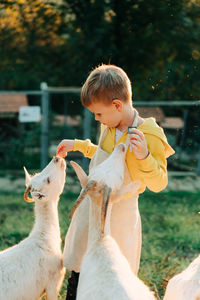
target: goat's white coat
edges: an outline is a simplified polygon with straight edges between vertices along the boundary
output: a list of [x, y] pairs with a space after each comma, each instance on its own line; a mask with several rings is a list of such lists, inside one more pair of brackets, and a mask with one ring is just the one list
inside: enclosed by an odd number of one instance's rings
[[[138, 194], [134, 194], [134, 197], [123, 197], [122, 201], [113, 204], [111, 218], [111, 230], [112, 236], [116, 241], [125, 257], [126, 257], [134, 273], [137, 275], [139, 266], [141, 246], [141, 221], [138, 206]], [[63, 255], [64, 264], [67, 269], [77, 271], [75, 272], [80, 272], [82, 260], [87, 248], [89, 220], [89, 211], [90, 201], [88, 195], [77, 209], [74, 214], [65, 239], [65, 245]], [[108, 153], [102, 150], [100, 144], [90, 164], [89, 180], [104, 182], [110, 187], [114, 188], [119, 188], [121, 184], [126, 185], [132, 181], [129, 172], [125, 163], [125, 158], [126, 152], [118, 153], [120, 147], [125, 147], [122, 144], [117, 146], [112, 153], [112, 159], [114, 158], [115, 162], [113, 163]], [[105, 158], [108, 163], [108, 165], [105, 164]]]
[[[60, 244], [61, 244], [57, 205], [65, 183], [65, 169], [66, 165], [64, 160], [55, 158], [49, 164], [41, 173], [31, 178], [26, 171], [26, 184], [32, 186], [32, 196], [35, 201], [35, 212], [36, 218], [34, 226], [28, 237], [17, 245], [0, 252], [0, 300], [34, 300], [39, 299], [42, 294], [46, 291], [46, 299], [51, 300], [55, 300], [64, 278], [65, 270], [63, 266]], [[50, 180], [50, 184], [47, 183], [47, 176]], [[37, 196], [42, 194], [43, 196], [41, 199]]]
[[[200, 300], [200, 254], [186, 269], [169, 280], [163, 300]], [[198, 292], [199, 294], [199, 299], [197, 296]]]
[[[77, 300], [108, 300], [112, 299], [123, 300], [154, 300], [155, 298], [146, 285], [133, 273], [127, 260], [120, 250], [119, 247], [115, 241], [110, 235], [110, 215], [112, 204], [110, 204], [109, 210], [107, 216], [105, 231], [105, 235], [101, 235], [101, 206], [99, 202], [98, 187], [97, 189], [89, 192], [90, 200], [89, 225], [88, 241], [87, 250], [83, 258], [80, 274], [77, 293]], [[124, 154], [121, 146], [117, 146], [114, 151], [107, 160], [93, 169], [88, 178], [88, 180], [96, 180], [100, 186], [101, 191], [101, 184], [105, 183], [114, 190], [119, 189], [123, 182], [123, 176]], [[120, 194], [129, 192], [137, 194], [138, 182], [132, 183], [127, 186], [123, 187], [119, 193]], [[108, 179], [108, 172], [102, 173], [108, 169], [106, 163], [108, 160], [110, 170], [113, 170], [112, 166], [116, 161], [116, 152], [118, 157], [118, 168], [119, 172], [114, 174], [110, 172], [109, 182]], [[80, 178], [83, 177], [83, 171], [75, 167], [75, 171], [83, 185], [87, 180], [86, 174], [84, 180]], [[97, 174], [96, 175], [95, 170], [100, 171], [103, 164], [102, 172]]]
[[98, 182], [104, 182], [109, 187], [113, 190], [119, 189], [123, 183], [124, 178], [125, 160], [126, 150], [126, 146], [122, 143], [115, 147], [115, 148], [111, 155], [104, 161], [100, 164], [92, 168], [91, 169], [89, 173], [88, 180], [88, 181], [92, 180]]
[[122, 300], [156, 300], [146, 285], [133, 273], [127, 260], [120, 251], [118, 246], [112, 237], [107, 235], [98, 241], [89, 249], [87, 251], [83, 259], [79, 280], [77, 296], [77, 300], [98, 300], [102, 299], [107, 300], [113, 299]]

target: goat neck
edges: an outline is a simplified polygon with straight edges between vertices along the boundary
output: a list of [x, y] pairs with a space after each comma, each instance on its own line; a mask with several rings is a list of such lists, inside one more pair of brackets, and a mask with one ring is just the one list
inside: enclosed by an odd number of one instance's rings
[[59, 253], [60, 249], [60, 245], [61, 241], [60, 236], [60, 231], [58, 213], [57, 209], [58, 201], [50, 201], [52, 202], [40, 204], [36, 203], [35, 208], [35, 223], [33, 228], [30, 234], [30, 236], [34, 238], [35, 236], [38, 240], [38, 236], [41, 236], [41, 241], [42, 243], [45, 239], [46, 241], [46, 247], [55, 248], [56, 248]]
[[90, 170], [89, 176], [89, 180], [91, 180], [104, 183], [113, 190], [117, 189], [122, 185], [124, 178], [125, 157], [126, 153], [126, 147], [124, 144], [120, 143], [115, 148], [110, 156], [104, 161], [100, 164], [94, 167]]
[[[108, 186], [97, 183], [93, 188], [93, 189], [89, 190], [88, 193], [90, 199], [89, 220], [90, 220], [89, 224], [88, 243], [88, 247], [92, 244], [98, 240], [103, 236], [104, 236], [105, 222], [106, 220], [107, 210], [109, 206], [109, 200], [111, 191], [112, 190], [108, 188]], [[109, 223], [111, 222], [107, 222], [107, 234], [110, 230], [109, 229]]]
[[59, 196], [57, 200], [57, 201], [49, 199], [48, 200], [46, 203], [35, 203], [35, 222], [34, 229], [39, 230], [52, 230], [55, 228], [59, 227], [58, 210], [58, 204]]
[[111, 235], [110, 219], [111, 217], [112, 208], [113, 204], [111, 202], [108, 206], [105, 220], [104, 235]]
[[88, 242], [88, 249], [95, 243], [99, 240], [100, 240], [102, 236], [101, 227], [101, 205], [92, 199], [90, 195], [90, 199], [89, 218], [89, 223]]

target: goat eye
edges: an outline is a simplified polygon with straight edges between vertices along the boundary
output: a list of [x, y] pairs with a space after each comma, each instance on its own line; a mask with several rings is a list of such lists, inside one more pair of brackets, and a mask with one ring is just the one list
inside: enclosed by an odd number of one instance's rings
[[47, 183], [50, 184], [50, 179], [51, 178], [47, 177]]

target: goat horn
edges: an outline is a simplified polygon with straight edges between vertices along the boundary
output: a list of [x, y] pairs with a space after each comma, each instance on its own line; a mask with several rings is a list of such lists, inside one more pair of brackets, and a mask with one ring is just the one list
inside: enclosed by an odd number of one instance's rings
[[109, 204], [109, 200], [111, 192], [111, 188], [106, 185], [104, 185], [104, 191], [102, 203], [101, 216], [101, 233], [104, 234], [104, 230], [106, 217], [108, 205]]
[[89, 181], [86, 186], [81, 192], [74, 205], [71, 211], [70, 215], [70, 219], [71, 219], [75, 211], [83, 200], [90, 189], [91, 189], [96, 185], [96, 181], [92, 181], [94, 180], [90, 181]]
[[24, 199], [25, 201], [30, 203], [34, 202], [34, 200], [28, 197], [28, 195], [32, 187], [31, 185], [27, 187], [24, 193]]

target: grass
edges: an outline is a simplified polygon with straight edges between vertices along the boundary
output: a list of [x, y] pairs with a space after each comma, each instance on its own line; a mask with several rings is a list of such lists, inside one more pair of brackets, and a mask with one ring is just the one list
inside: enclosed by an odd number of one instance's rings
[[[199, 234], [200, 224], [200, 216], [198, 212], [200, 209], [200, 193], [172, 192], [155, 194], [150, 192], [146, 192], [140, 196], [139, 205], [141, 214], [143, 231], [143, 238], [142, 253], [139, 276], [159, 295], [157, 299], [162, 299], [167, 280], [177, 273], [184, 269], [200, 252]], [[0, 224], [1, 228], [0, 235], [0, 250], [4, 249], [20, 241], [28, 235], [33, 225], [34, 219], [33, 208], [33, 204], [28, 204], [23, 201], [23, 194], [5, 193], [0, 195]], [[77, 196], [76, 194], [68, 193], [61, 195], [61, 199], [59, 205], [59, 210], [61, 233], [63, 244], [66, 232], [69, 225], [69, 212]], [[67, 279], [65, 279], [61, 290], [59, 299], [65, 299], [65, 295]]]

